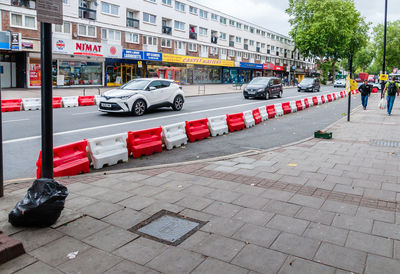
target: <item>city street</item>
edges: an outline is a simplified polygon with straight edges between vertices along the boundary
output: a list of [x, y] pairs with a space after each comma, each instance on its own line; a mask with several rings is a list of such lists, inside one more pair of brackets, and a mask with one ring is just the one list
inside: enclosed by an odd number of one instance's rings
[[[96, 107], [83, 107], [67, 109], [54, 109], [54, 145], [57, 146], [80, 140], [124, 132], [133, 131], [180, 122], [230, 113], [240, 112], [269, 104], [288, 101], [317, 95], [309, 93], [298, 93], [296, 88], [284, 89], [283, 98], [279, 99], [275, 98], [268, 101], [262, 100], [247, 100], [239, 93], [193, 97], [186, 98], [184, 109], [180, 112], [175, 112], [170, 109], [155, 110], [140, 117], [122, 114], [107, 114], [98, 112]], [[314, 131], [323, 128], [342, 117], [342, 113], [347, 112], [347, 100], [342, 100], [314, 108], [267, 122], [263, 126], [240, 132], [223, 137], [209, 139], [198, 143], [190, 144], [184, 149], [177, 149], [137, 160], [131, 160], [127, 163], [117, 165], [107, 169], [116, 169], [151, 165], [200, 159], [231, 154], [248, 150], [259, 150], [286, 144], [311, 136]], [[35, 166], [40, 150], [40, 111], [24, 111], [3, 114], [4, 171], [6, 180], [25, 178], [35, 177]], [[318, 95], [328, 92], [342, 90], [327, 86]], [[356, 98], [353, 108], [359, 105], [359, 97]]]

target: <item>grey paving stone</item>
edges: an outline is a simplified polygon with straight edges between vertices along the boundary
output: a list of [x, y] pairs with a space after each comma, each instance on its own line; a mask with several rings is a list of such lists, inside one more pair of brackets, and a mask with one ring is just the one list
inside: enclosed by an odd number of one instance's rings
[[202, 231], [209, 232], [216, 234], [217, 234], [228, 237], [232, 236], [238, 229], [244, 225], [245, 224], [241, 221], [228, 218], [217, 217], [213, 217], [208, 223], [201, 228]]
[[352, 249], [347, 248], [338, 246], [328, 243], [322, 243], [322, 244], [316, 255], [314, 260], [334, 267], [343, 269], [357, 273], [363, 272], [365, 262], [367, 253], [363, 252]]
[[349, 230], [357, 231], [366, 233], [370, 233], [372, 231], [373, 221], [374, 220], [355, 216], [350, 216], [342, 214], [337, 216], [336, 215], [332, 225], [338, 227], [343, 228]]
[[213, 191], [207, 195], [206, 194], [206, 198], [210, 198], [211, 199], [228, 203], [230, 203], [239, 197], [240, 197], [241, 194], [235, 192], [219, 189]]
[[364, 179], [354, 179], [352, 185], [358, 187], [360, 187], [364, 189], [367, 188], [374, 189], [378, 190], [381, 189], [382, 183], [377, 181], [368, 180]]
[[267, 274], [272, 273], [276, 273], [284, 262], [287, 256], [287, 255], [275, 251], [260, 247], [251, 244], [245, 246], [235, 258], [232, 263], [242, 267], [262, 273]]
[[309, 179], [304, 177], [301, 177], [301, 175], [297, 176], [292, 176], [286, 175], [279, 179], [280, 182], [288, 183], [290, 184], [301, 185], [305, 185], [306, 183]]
[[398, 259], [400, 259], [400, 241], [394, 240], [394, 254], [393, 258]]
[[156, 201], [154, 199], [140, 196], [134, 196], [132, 197], [131, 197], [118, 203], [119, 204], [123, 206], [125, 206], [132, 209], [140, 211], [141, 210], [147, 207]]
[[258, 197], [251, 195], [245, 195], [247, 194], [240, 196], [239, 198], [232, 202], [232, 204], [235, 204], [244, 207], [252, 208], [257, 209], [261, 209], [271, 200], [260, 197]]
[[288, 233], [281, 233], [272, 245], [271, 248], [272, 249], [283, 252], [284, 253], [293, 255], [307, 259], [312, 259], [316, 252], [319, 247], [320, 243], [319, 241], [306, 238], [292, 234]]
[[242, 194], [246, 194], [250, 195], [257, 196], [261, 195], [264, 191], [265, 193], [265, 188], [263, 188], [255, 186], [249, 185], [241, 184], [232, 190], [234, 190], [234, 191]]
[[153, 186], [157, 187], [163, 185], [164, 185], [172, 179], [173, 179], [171, 175], [171, 178], [165, 178], [157, 177], [153, 176], [141, 181], [140, 182], [145, 185]]
[[296, 218], [298, 218], [310, 221], [315, 223], [319, 223], [327, 225], [330, 225], [335, 216], [335, 213], [324, 211], [323, 210], [306, 207], [304, 207], [296, 214]]
[[355, 186], [351, 186], [339, 184], [336, 184], [333, 190], [337, 192], [340, 192], [348, 194], [356, 195], [360, 195], [362, 196], [364, 192], [364, 188]]
[[68, 236], [65, 236], [61, 238], [51, 242], [35, 250], [31, 251], [31, 255], [35, 256], [37, 258], [41, 261], [46, 263], [54, 267], [55, 267], [69, 260], [67, 257], [67, 254], [78, 251], [80, 254], [91, 247], [90, 246], [80, 241]]
[[213, 201], [213, 200], [201, 197], [189, 195], [187, 195], [187, 196], [177, 202], [176, 204], [183, 207], [188, 208], [199, 211], [210, 205]]
[[395, 192], [400, 192], [400, 184], [387, 183], [383, 183], [382, 186], [382, 190], [394, 191]]
[[77, 257], [62, 264], [57, 267], [65, 273], [102, 273], [108, 270], [123, 260], [121, 258], [113, 255], [103, 251], [95, 248], [92, 248], [82, 253], [79, 253]]
[[150, 197], [155, 195], [163, 191], [165, 189], [158, 187], [156, 187], [148, 185], [144, 185], [129, 191], [132, 194], [138, 195], [139, 196]]
[[65, 207], [70, 209], [77, 210], [86, 207], [90, 205], [98, 202], [99, 200], [93, 198], [82, 196], [80, 196], [73, 199], [65, 201]]
[[301, 273], [308, 274], [340, 274], [336, 272], [334, 268], [307, 260], [292, 256], [289, 256], [286, 260], [279, 272], [279, 274], [297, 274]]
[[248, 164], [250, 164], [256, 162], [256, 160], [252, 158], [246, 157], [237, 157], [239, 158], [235, 158], [231, 160], [231, 161], [239, 163]]
[[188, 217], [203, 221], [208, 221], [215, 217], [214, 215], [208, 214], [200, 211], [196, 211], [191, 209], [184, 209], [184, 210], [180, 212], [180, 214], [186, 217]]
[[217, 161], [213, 163], [219, 165], [223, 166], [230, 167], [234, 166], [238, 164], [238, 162], [230, 161], [227, 160], [223, 161]]
[[236, 171], [239, 167], [240, 169], [239, 165], [237, 166], [232, 167], [228, 166], [220, 166], [215, 168], [214, 170], [217, 171], [225, 172], [230, 173]]
[[241, 207], [223, 202], [216, 201], [203, 210], [203, 212], [219, 216], [224, 217], [230, 218], [231, 217], [238, 213], [240, 211]]
[[325, 168], [319, 168], [318, 171], [318, 173], [326, 174], [327, 175], [342, 176], [343, 172], [344, 171], [339, 169]]
[[372, 234], [380, 236], [387, 237], [393, 239], [400, 240], [400, 225], [398, 224], [392, 224], [379, 221], [375, 221], [374, 224], [372, 232]]
[[56, 230], [47, 228], [38, 229], [36, 228], [29, 228], [17, 233], [12, 235], [12, 237], [19, 241], [23, 244], [25, 251], [29, 252], [33, 250], [49, 243], [64, 236], [64, 235]]
[[86, 243], [90, 245], [98, 248], [104, 251], [110, 252], [135, 239], [139, 237], [139, 235], [133, 233], [115, 226], [110, 226], [82, 240]]
[[306, 184], [306, 186], [314, 187], [327, 190], [333, 190], [336, 184], [336, 183], [325, 181], [323, 180], [309, 179]]
[[340, 245], [344, 245], [347, 237], [348, 231], [343, 229], [337, 228], [334, 227], [321, 224], [311, 223], [307, 229], [304, 234], [304, 236], [315, 239]]
[[242, 208], [233, 218], [241, 221], [247, 223], [263, 226], [274, 216], [274, 213], [267, 212], [259, 210], [246, 208]]
[[364, 194], [365, 197], [370, 198], [382, 200], [387, 201], [396, 201], [396, 192], [392, 191], [383, 190], [379, 190], [366, 188]]
[[73, 237], [77, 239], [83, 239], [90, 235], [95, 233], [109, 226], [109, 224], [99, 220], [97, 220], [89, 216], [87, 216], [79, 219], [64, 226], [58, 228], [57, 230], [68, 235]]
[[273, 172], [277, 171], [277, 168], [272, 168], [268, 171], [263, 171], [256, 174], [255, 176], [261, 178], [266, 179], [270, 181], [275, 182], [279, 180], [279, 179], [283, 177], [283, 175], [275, 173]]
[[85, 189], [92, 187], [92, 185], [88, 184], [81, 183], [77, 182], [77, 183], [72, 184], [68, 186], [68, 190], [72, 193], [76, 192], [79, 193], [79, 192], [84, 190]]
[[369, 253], [380, 255], [388, 257], [392, 257], [393, 244], [393, 240], [387, 239], [388, 238], [379, 237], [363, 233], [350, 231], [348, 238], [346, 242], [346, 247], [357, 249]]
[[255, 166], [252, 164], [239, 164], [235, 166], [235, 168], [240, 169], [246, 169], [251, 170], [255, 169]]
[[147, 175], [146, 175], [135, 172], [128, 172], [130, 173], [125, 173], [120, 176], [119, 179], [129, 182], [143, 182], [141, 181], [145, 180], [151, 176]]
[[89, 187], [80, 191], [79, 192], [80, 195], [92, 197], [105, 193], [109, 191], [107, 188], [92, 186]]
[[167, 210], [176, 213], [178, 213], [184, 209], [185, 208], [178, 205], [165, 202], [161, 201], [157, 201], [155, 202], [149, 206], [143, 209], [141, 212], [150, 215], [152, 215], [160, 211], [161, 210]]
[[128, 192], [143, 185], [143, 183], [136, 183], [124, 181], [120, 181], [122, 182], [116, 183], [116, 184], [112, 186], [112, 189], [120, 191], [125, 191], [129, 194], [132, 194]]
[[304, 232], [307, 227], [309, 223], [308, 221], [297, 219], [291, 217], [279, 215], [275, 215], [267, 225], [267, 227], [281, 231], [283, 231], [300, 235]]
[[124, 260], [113, 267], [104, 273], [107, 274], [126, 274], [130, 273], [139, 274], [155, 274], [160, 273], [148, 268], [140, 265], [130, 261]]
[[349, 215], [353, 215], [353, 217], [356, 213], [358, 208], [358, 206], [341, 202], [336, 201], [326, 200], [324, 204], [322, 205], [321, 209], [327, 211], [338, 213], [343, 213]]
[[347, 178], [339, 176], [332, 175], [328, 175], [325, 179], [324, 181], [333, 183], [337, 184], [346, 185], [351, 185], [353, 181], [351, 178]]
[[356, 216], [373, 219], [376, 220], [386, 222], [394, 223], [395, 219], [395, 213], [390, 211], [386, 211], [384, 210], [371, 208], [363, 207], [360, 206], [357, 211], [357, 212]]
[[148, 218], [150, 215], [143, 212], [139, 212], [135, 210], [129, 208], [125, 208], [123, 209], [118, 211], [102, 219], [104, 221], [110, 224], [119, 226], [120, 227], [127, 229]]
[[24, 268], [36, 262], [38, 260], [32, 256], [28, 254], [24, 254], [14, 259], [0, 265], [0, 273], [15, 273], [15, 272]]
[[57, 219], [56, 223], [50, 226], [52, 228], [57, 228], [68, 223], [77, 219], [81, 218], [84, 214], [80, 212], [66, 208], [64, 208], [61, 213], [60, 217]]
[[400, 261], [387, 258], [375, 255], [369, 254], [367, 258], [367, 263], [366, 269], [364, 273], [367, 274], [385, 273], [386, 274], [395, 274], [399, 273], [400, 265]]
[[294, 168], [296, 167], [291, 168], [287, 167], [286, 167], [279, 169], [277, 172], [278, 174], [283, 175], [296, 176], [294, 177], [300, 176], [300, 175], [302, 171], [302, 170]]
[[228, 263], [211, 258], [208, 258], [203, 262], [192, 272], [190, 273], [195, 274], [244, 274], [248, 273], [248, 270], [246, 269], [241, 268]]
[[169, 248], [149, 262], [147, 265], [152, 268], [164, 273], [169, 273], [173, 274], [178, 273], [188, 273], [190, 272], [206, 259], [205, 256], [176, 247], [169, 247]]
[[207, 186], [214, 188], [231, 191], [232, 190], [238, 187], [238, 186], [243, 185], [242, 183], [230, 182], [232, 181], [218, 180], [215, 179], [211, 181], [211, 183]]
[[215, 190], [214, 188], [207, 187], [205, 186], [197, 185], [193, 185], [189, 187], [182, 190], [183, 193], [195, 196], [205, 196]]
[[232, 238], [240, 240], [244, 242], [251, 243], [261, 246], [265, 247], [269, 247], [274, 240], [276, 239], [280, 232], [275, 230], [263, 227], [250, 224], [246, 224], [240, 228], [232, 237]]
[[49, 266], [46, 264], [42, 262], [39, 261], [35, 263], [30, 265], [23, 269], [16, 272], [14, 273], [23, 274], [39, 273], [42, 274], [56, 274], [60, 273], [61, 274], [62, 272], [54, 268]]
[[321, 198], [313, 197], [297, 194], [296, 194], [288, 201], [291, 203], [292, 203], [313, 208], [319, 209], [324, 202], [325, 201]]
[[287, 202], [293, 195], [293, 193], [271, 189], [266, 189], [266, 191], [260, 196], [262, 197], [273, 200], [277, 200]]
[[171, 203], [175, 203], [180, 200], [184, 198], [186, 195], [177, 191], [166, 190], [153, 196], [152, 197], [152, 198], [166, 202]]
[[92, 217], [99, 219], [101, 219], [105, 217], [122, 209], [123, 209], [123, 206], [116, 204], [105, 202], [101, 202], [100, 200], [100, 202], [92, 204], [86, 207], [81, 209], [82, 212]]
[[142, 265], [144, 265], [163, 252], [168, 248], [168, 246], [155, 241], [141, 237], [129, 243], [114, 251], [113, 254]]

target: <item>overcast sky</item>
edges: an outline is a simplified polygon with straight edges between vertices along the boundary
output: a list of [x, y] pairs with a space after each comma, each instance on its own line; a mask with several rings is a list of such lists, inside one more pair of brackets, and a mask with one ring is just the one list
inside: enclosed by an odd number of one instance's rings
[[[276, 32], [287, 35], [290, 29], [289, 18], [285, 11], [288, 6], [288, 0], [196, 0], [192, 0], [194, 1], [228, 14], [261, 26]], [[384, 6], [385, 0], [354, 0], [357, 8], [366, 19], [367, 22], [371, 22], [375, 25], [384, 22]], [[388, 20], [392, 21], [400, 19], [400, 0], [388, 0]]]

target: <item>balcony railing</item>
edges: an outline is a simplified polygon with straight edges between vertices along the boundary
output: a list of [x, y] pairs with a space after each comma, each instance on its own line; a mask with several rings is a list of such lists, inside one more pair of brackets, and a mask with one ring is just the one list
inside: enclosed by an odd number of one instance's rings
[[189, 32], [189, 38], [192, 39], [197, 40], [197, 33], [195, 32]]
[[270, 54], [271, 52], [271, 50], [269, 49], [267, 49], [267, 54]]
[[218, 38], [216, 36], [212, 36], [211, 39], [211, 43], [217, 44]]
[[247, 50], [248, 50], [248, 46], [249, 48], [248, 44], [244, 44], [244, 49]]
[[82, 7], [79, 7], [79, 17], [81, 18], [93, 20], [96, 20], [96, 10], [91, 9]]
[[127, 27], [138, 28], [139, 28], [140, 22], [138, 19], [131, 18], [127, 17], [126, 19], [127, 25]]
[[234, 47], [234, 41], [229, 41], [229, 47]]
[[167, 26], [162, 26], [162, 32], [163, 34], [172, 35], [172, 28]]
[[23, 7], [31, 9], [35, 9], [36, 7], [36, 1], [26, 0], [11, 0], [11, 4], [12, 6]]

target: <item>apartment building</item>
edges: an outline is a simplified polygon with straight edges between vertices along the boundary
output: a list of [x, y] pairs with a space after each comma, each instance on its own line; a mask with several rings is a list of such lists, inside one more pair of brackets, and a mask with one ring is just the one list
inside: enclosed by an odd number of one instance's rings
[[[136, 77], [159, 77], [172, 79], [181, 84], [195, 84], [249, 82], [253, 77], [260, 76], [298, 77], [313, 72], [315, 61], [311, 58], [305, 58], [295, 51], [292, 38], [187, 0], [133, 0], [129, 1], [117, 0], [63, 0], [63, 25], [53, 25], [53, 85], [63, 87], [94, 86], [118, 86]], [[4, 66], [3, 87], [40, 87], [40, 24], [36, 19], [35, 0], [0, 0], [1, 17], [0, 44], [0, 65]]]

